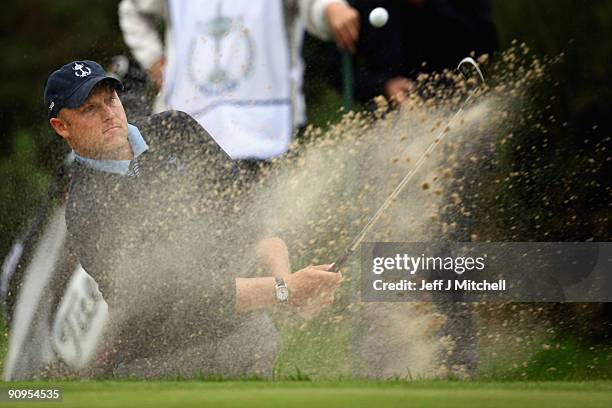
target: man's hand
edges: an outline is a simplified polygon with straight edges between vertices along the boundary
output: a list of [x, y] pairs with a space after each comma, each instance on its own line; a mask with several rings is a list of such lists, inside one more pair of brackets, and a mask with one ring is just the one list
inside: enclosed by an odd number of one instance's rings
[[384, 93], [388, 100], [397, 104], [402, 104], [408, 97], [409, 93], [413, 91], [415, 87], [414, 83], [410, 80], [404, 77], [399, 76], [390, 79], [385, 82], [384, 87]]
[[325, 13], [327, 18], [337, 46], [342, 50], [354, 54], [356, 50], [356, 44], [359, 36], [360, 24], [359, 14], [356, 9], [344, 3], [334, 2], [325, 8]]
[[289, 304], [293, 305], [301, 316], [308, 319], [316, 315], [325, 307], [334, 302], [334, 294], [342, 280], [342, 276], [338, 273], [328, 271], [334, 264], [325, 265], [309, 266], [285, 278], [289, 291]]
[[160, 90], [163, 84], [164, 71], [165, 65], [165, 57], [162, 57], [152, 64], [148, 71], [151, 78], [157, 90]]

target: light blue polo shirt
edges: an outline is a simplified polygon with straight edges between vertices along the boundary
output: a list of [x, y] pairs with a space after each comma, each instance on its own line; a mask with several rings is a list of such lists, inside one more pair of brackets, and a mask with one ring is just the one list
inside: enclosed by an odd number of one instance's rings
[[[123, 175], [127, 175], [131, 160], [99, 160], [83, 157], [75, 153], [75, 160], [82, 164], [95, 170]], [[150, 148], [149, 147], [142, 136], [138, 128], [128, 123], [128, 140], [131, 145], [134, 159], [138, 157]]]

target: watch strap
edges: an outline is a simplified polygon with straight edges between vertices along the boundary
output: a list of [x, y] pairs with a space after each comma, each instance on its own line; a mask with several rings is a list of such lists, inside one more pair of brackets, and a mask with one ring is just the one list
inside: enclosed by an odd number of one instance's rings
[[275, 277], [275, 286], [277, 287], [286, 286], [286, 285], [283, 279], [279, 277]]

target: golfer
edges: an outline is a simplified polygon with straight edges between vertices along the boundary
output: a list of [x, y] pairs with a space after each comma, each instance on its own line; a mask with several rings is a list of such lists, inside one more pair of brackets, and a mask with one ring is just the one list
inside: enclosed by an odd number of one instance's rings
[[270, 376], [278, 344], [274, 327], [263, 310], [279, 303], [290, 305], [303, 315], [312, 316], [331, 303], [341, 279], [339, 274], [328, 272], [331, 265], [310, 266], [291, 274], [286, 245], [278, 237], [265, 238], [255, 246], [257, 257], [270, 277], [244, 277], [245, 229], [237, 220], [246, 220], [239, 193], [231, 188], [240, 175], [231, 160], [200, 125], [185, 113], [174, 111], [166, 112], [129, 124], [117, 91], [123, 89], [120, 81], [107, 75], [97, 62], [83, 60], [69, 63], [49, 75], [44, 92], [44, 102], [52, 129], [66, 141], [75, 154], [66, 213], [69, 245], [83, 267], [96, 281], [109, 306], [112, 322], [112, 340], [106, 348], [112, 356], [107, 368], [112, 374], [148, 377], [203, 374], [231, 376], [252, 375]]

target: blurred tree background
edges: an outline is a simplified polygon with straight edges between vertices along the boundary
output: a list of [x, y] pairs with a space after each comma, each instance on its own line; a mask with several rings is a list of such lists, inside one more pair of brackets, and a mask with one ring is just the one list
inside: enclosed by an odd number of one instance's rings
[[[516, 231], [512, 240], [609, 240], [608, 221], [610, 210], [610, 162], [609, 139], [612, 129], [612, 90], [609, 79], [612, 65], [612, 0], [510, 1], [494, 0], [495, 17], [500, 39], [500, 50], [506, 49], [513, 39], [526, 43], [537, 56], [565, 54], [564, 62], [552, 66], [549, 80], [535, 94], [541, 94], [542, 112], [553, 110], [556, 120], [547, 125], [551, 142], [539, 149], [518, 151], [509, 146], [506, 165], [532, 175], [528, 183], [518, 183], [513, 195], [506, 195], [504, 207], [514, 209], [502, 215], [501, 226], [511, 223]], [[52, 1], [5, 1], [0, 19], [0, 44], [3, 54], [1, 69], [3, 81], [0, 92], [0, 256], [6, 254], [12, 240], [43, 199], [50, 175], [68, 150], [48, 126], [42, 101], [44, 83], [50, 72], [68, 61], [88, 58], [108, 64], [112, 56], [128, 52], [122, 40], [117, 21], [117, 1], [56, 0]], [[305, 51], [307, 63], [306, 92], [310, 119], [316, 126], [338, 117], [341, 99], [324, 80], [330, 68], [322, 65], [319, 51], [322, 44], [308, 40]], [[515, 134], [516, 143], [535, 143], [534, 138], [542, 138], [530, 129]], [[534, 231], [532, 215], [537, 215], [541, 226]], [[554, 92], [554, 103], [549, 102]]]

